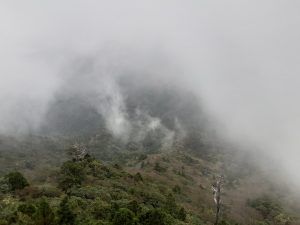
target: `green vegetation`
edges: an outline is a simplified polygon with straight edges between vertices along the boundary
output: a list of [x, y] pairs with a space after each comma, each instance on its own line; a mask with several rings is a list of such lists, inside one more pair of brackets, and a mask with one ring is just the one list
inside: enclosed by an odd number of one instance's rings
[[[40, 172], [49, 179], [36, 180], [28, 179], [20, 172], [11, 172], [0, 179], [0, 225], [40, 225], [144, 225], [167, 225], [171, 224], [180, 225], [196, 225], [201, 224], [212, 225], [214, 221], [214, 205], [210, 188], [215, 175], [222, 167], [216, 168], [214, 162], [204, 160], [192, 154], [180, 152], [161, 153], [138, 158], [134, 151], [126, 157], [129, 166], [117, 160], [111, 163], [100, 161], [88, 154], [78, 160], [73, 158], [62, 163], [59, 168]], [[268, 196], [246, 201], [241, 210], [255, 209], [257, 213], [256, 220], [251, 220], [253, 224], [284, 225], [293, 223], [298, 219], [284, 211], [280, 204]], [[221, 211], [221, 224], [233, 225], [242, 224], [247, 224], [232, 212], [230, 208], [224, 205]], [[233, 187], [229, 182], [224, 186], [229, 191], [235, 191], [238, 187], [238, 182]], [[224, 195], [224, 202], [234, 201], [230, 196]], [[244, 178], [235, 175], [235, 180]]]
[[[198, 168], [201, 173], [200, 161], [190, 155], [181, 155], [176, 153], [178, 159], [172, 159], [172, 155], [168, 154], [149, 156], [143, 159], [149, 161], [141, 168], [127, 167], [128, 171], [118, 164], [108, 164], [100, 161], [88, 155], [80, 160], [70, 160], [62, 163], [60, 167], [53, 175], [52, 182], [44, 185], [29, 184], [21, 172], [11, 172], [4, 176], [1, 181], [0, 225], [17, 225], [21, 224], [36, 225], [42, 224], [47, 225], [124, 225], [167, 225], [175, 224], [179, 225], [188, 224], [192, 225], [205, 224], [213, 224], [214, 216], [214, 206], [212, 201], [207, 205], [194, 201], [198, 196], [194, 193], [202, 194], [202, 202], [207, 198], [212, 200], [211, 192], [202, 186], [193, 190], [191, 188], [195, 186], [195, 180], [190, 178], [191, 168]], [[292, 224], [296, 219], [284, 212], [280, 204], [268, 197], [264, 197], [248, 200], [248, 206], [257, 210], [261, 217], [257, 217], [255, 224], [281, 225]], [[231, 213], [224, 207], [220, 224], [240, 224], [231, 219]], [[207, 163], [206, 170], [212, 170]], [[157, 168], [170, 168], [162, 171]], [[172, 171], [181, 171], [175, 173]], [[172, 181], [176, 178], [176, 182]]]
[[[8, 191], [1, 194], [3, 212], [0, 214], [1, 224], [41, 224], [46, 225], [57, 224], [61, 225], [98, 224], [126, 225], [149, 224], [170, 224], [170, 221], [184, 221], [186, 217], [186, 210], [177, 204], [175, 199], [172, 194], [165, 195], [160, 192], [158, 188], [151, 185], [151, 181], [145, 181], [140, 172], [133, 175], [129, 174], [118, 166], [108, 166], [89, 156], [81, 160], [75, 161], [67, 161], [62, 164], [56, 176], [56, 180], [53, 184], [60, 188], [61, 192], [55, 190], [55, 188], [41, 188], [33, 185], [29, 187], [28, 191], [22, 192], [17, 192], [15, 196], [11, 196]], [[23, 189], [29, 185], [23, 175], [19, 172], [10, 172], [5, 178], [9, 186], [9, 190], [13, 191]]]
[[140, 221], [141, 219], [141, 225], [150, 225], [154, 224], [161, 225], [171, 225], [173, 221], [172, 220], [165, 212], [159, 209], [154, 209], [150, 210], [141, 216]]
[[[8, 136], [0, 136], [0, 225], [127, 225], [214, 225], [216, 208], [211, 188], [217, 175], [224, 175], [219, 225], [299, 225], [300, 203], [289, 189], [268, 178], [259, 168], [255, 168], [257, 156], [253, 157], [245, 151], [239, 151], [230, 144], [218, 139], [195, 96], [173, 87], [152, 88], [148, 85], [137, 81], [138, 76], [133, 79], [121, 80], [120, 85], [125, 81], [124, 97], [127, 118], [132, 126], [125, 138], [115, 137], [105, 126], [106, 121], [83, 95], [66, 96], [62, 93], [57, 93], [46, 114], [40, 132], [26, 135], [19, 138]], [[267, 192], [271, 197], [258, 197]]]
[[60, 171], [59, 180], [59, 187], [60, 187], [65, 191], [74, 186], [80, 186], [85, 177], [84, 170], [84, 166], [81, 162], [77, 163], [71, 162], [73, 161], [69, 161], [64, 163], [63, 164]]
[[248, 201], [248, 204], [255, 209], [262, 215], [263, 219], [261, 223], [269, 224], [273, 224], [284, 225], [291, 224], [293, 220], [283, 209], [279, 203], [270, 197], [268, 196], [264, 196], [251, 200]]
[[29, 185], [28, 181], [25, 178], [21, 173], [16, 171], [17, 172], [11, 172], [5, 176], [5, 179], [7, 179], [7, 183], [10, 190], [12, 191], [21, 190], [25, 188], [25, 187]]
[[37, 207], [35, 215], [35, 221], [36, 225], [50, 225], [54, 224], [54, 219], [55, 217], [53, 212], [47, 201], [43, 198], [36, 204]]
[[70, 208], [68, 201], [68, 196], [64, 197], [59, 206], [59, 208], [57, 212], [58, 218], [58, 224], [63, 225], [71, 225], [75, 224], [75, 220], [76, 216], [75, 214]]
[[112, 224], [115, 225], [133, 225], [137, 224], [135, 222], [134, 213], [130, 210], [126, 208], [122, 208], [117, 211], [117, 212], [114, 216]]
[[[14, 142], [15, 140], [4, 140], [0, 142], [4, 157], [9, 159], [0, 165], [1, 176], [0, 181], [0, 225], [36, 225], [40, 224], [65, 225], [112, 225], [123, 224], [146, 225], [155, 224], [160, 225], [210, 225], [214, 224], [215, 208], [211, 187], [216, 175], [222, 172], [225, 177], [223, 203], [221, 209], [220, 224], [235, 225], [275, 225], [298, 224], [297, 211], [272, 199], [277, 197], [268, 198], [256, 198], [263, 192], [270, 192], [274, 185], [267, 182], [259, 187], [262, 176], [257, 173], [249, 173], [254, 170], [249, 165], [248, 161], [234, 159], [243, 157], [232, 152], [222, 153], [215, 150], [211, 152], [209, 156], [203, 155], [211, 147], [202, 145], [197, 151], [192, 147], [198, 143], [191, 137], [175, 144], [171, 151], [154, 150], [153, 145], [139, 145], [139, 143], [131, 143], [125, 146], [103, 132], [92, 137], [82, 135], [78, 138], [83, 144], [77, 145], [81, 148], [74, 148], [74, 138], [65, 138], [52, 139], [33, 137], [22, 142]], [[250, 195], [242, 196], [254, 187], [246, 183], [249, 179], [257, 185], [257, 190]], [[13, 141], [15, 147], [10, 155], [6, 155], [5, 146]], [[31, 154], [27, 155], [21, 154], [24, 148]], [[68, 152], [67, 156], [62, 153], [65, 148]], [[190, 146], [187, 152], [185, 146]], [[89, 150], [87, 155], [85, 149]]]

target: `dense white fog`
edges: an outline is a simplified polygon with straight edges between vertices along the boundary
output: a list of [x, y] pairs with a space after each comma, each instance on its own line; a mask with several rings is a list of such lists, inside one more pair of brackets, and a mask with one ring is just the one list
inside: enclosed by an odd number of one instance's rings
[[[299, 136], [300, 120], [300, 76], [300, 41], [300, 2], [292, 0], [286, 1], [273, 0], [253, 1], [124, 1], [20, 1], [13, 0], [0, 2], [0, 26], [1, 30], [0, 45], [0, 133], [9, 135], [22, 134], [38, 128], [43, 121], [47, 108], [58, 90], [73, 78], [69, 88], [91, 88], [98, 91], [99, 96], [112, 96], [112, 101], [107, 105], [97, 105], [98, 110], [107, 118], [107, 126], [117, 134], [128, 127], [123, 111], [123, 98], [114, 79], [123, 75], [124, 71], [132, 71], [150, 82], [170, 82], [195, 93], [221, 133], [234, 142], [255, 147], [270, 154], [270, 158], [279, 159], [288, 171], [292, 180], [299, 180], [300, 140]], [[91, 71], [87, 68], [83, 69], [79, 66], [81, 58], [90, 59], [93, 63]], [[119, 120], [110, 118], [115, 115]]]

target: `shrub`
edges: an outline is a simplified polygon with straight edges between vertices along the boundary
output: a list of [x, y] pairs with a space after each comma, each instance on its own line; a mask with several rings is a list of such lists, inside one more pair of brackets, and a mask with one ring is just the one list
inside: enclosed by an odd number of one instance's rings
[[24, 189], [26, 186], [29, 186], [29, 184], [24, 176], [19, 172], [15, 171], [16, 172], [12, 172], [8, 174], [7, 174], [5, 178], [6, 178], [9, 186], [9, 188], [11, 191], [20, 190]]
[[150, 193], [143, 191], [142, 190], [139, 194], [143, 199], [143, 203], [148, 206], [151, 206], [155, 208], [161, 207], [163, 206], [163, 202], [164, 196], [157, 192], [150, 192]]
[[91, 207], [91, 211], [96, 220], [104, 220], [110, 218], [111, 214], [111, 205], [107, 203], [100, 200], [95, 200], [97, 201], [94, 201]]
[[159, 162], [156, 162], [155, 165], [154, 170], [156, 170], [158, 172], [162, 173], [167, 171], [168, 170], [164, 167], [160, 166]]
[[80, 163], [81, 162], [74, 162], [68, 161], [63, 164], [61, 168], [59, 186], [61, 188], [65, 191], [74, 186], [80, 186], [84, 179], [85, 179], [84, 168]]
[[5, 177], [1, 177], [3, 178], [0, 178], [0, 191], [1, 193], [5, 193], [9, 192], [10, 188], [7, 180]]
[[44, 199], [43, 199], [38, 203], [36, 212], [35, 217], [35, 224], [38, 225], [49, 225], [54, 224], [54, 219], [55, 217], [53, 212], [47, 201]]
[[177, 204], [176, 204], [174, 196], [171, 194], [169, 194], [166, 199], [166, 201], [165, 208], [167, 212], [175, 217], [176, 217], [177, 211]]
[[143, 160], [147, 159], [147, 155], [145, 154], [141, 154], [138, 159], [139, 161], [143, 161]]
[[129, 209], [136, 215], [141, 211], [141, 207], [136, 200], [132, 200], [134, 201], [130, 201], [127, 205], [128, 210]]
[[101, 170], [102, 166], [100, 162], [96, 160], [91, 160], [88, 165], [91, 173], [93, 176], [97, 177], [101, 174]]
[[270, 216], [274, 216], [280, 213], [282, 210], [281, 206], [276, 202], [271, 199], [270, 197], [266, 196], [262, 196], [262, 197], [252, 200], [248, 201], [248, 204], [255, 209], [260, 212], [265, 219], [269, 217]]
[[76, 216], [72, 211], [69, 206], [68, 201], [68, 197], [65, 197], [62, 201], [59, 206], [59, 208], [57, 212], [58, 216], [58, 224], [61, 225], [74, 225], [75, 220]]
[[20, 199], [24, 200], [24, 199], [32, 197], [33, 198], [38, 198], [42, 196], [41, 193], [41, 191], [36, 187], [32, 186], [28, 186], [26, 187], [21, 190], [16, 190], [15, 192], [20, 198]]
[[152, 209], [145, 213], [140, 216], [139, 220], [141, 225], [170, 225], [172, 224], [169, 218], [168, 218], [166, 213], [165, 213], [160, 209]]
[[61, 190], [58, 189], [58, 188], [50, 186], [44, 186], [42, 187], [41, 188], [41, 195], [43, 195], [43, 196], [52, 198], [61, 196], [62, 192], [61, 194]]
[[186, 211], [182, 206], [178, 212], [177, 217], [177, 219], [184, 221], [186, 220], [186, 218], [187, 214]]
[[68, 194], [74, 196], [86, 199], [93, 199], [100, 198], [105, 201], [110, 201], [111, 199], [111, 198], [110, 194], [106, 191], [98, 187], [96, 187], [86, 186], [88, 187], [72, 188], [68, 190]]
[[34, 205], [27, 203], [23, 204], [20, 204], [18, 207], [18, 211], [29, 216], [32, 216], [36, 211], [36, 209]]
[[143, 181], [143, 177], [142, 176], [139, 172], [134, 175], [134, 179], [136, 182]]
[[173, 190], [174, 193], [179, 194], [181, 193], [181, 189], [179, 185], [175, 185], [172, 190]]
[[131, 210], [124, 208], [122, 208], [118, 210], [118, 211], [115, 215], [113, 219], [113, 225], [135, 225], [135, 221], [133, 212]]

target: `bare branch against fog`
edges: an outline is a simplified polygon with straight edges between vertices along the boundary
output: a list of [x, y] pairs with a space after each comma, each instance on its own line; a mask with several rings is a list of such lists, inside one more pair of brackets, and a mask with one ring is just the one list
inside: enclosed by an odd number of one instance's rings
[[68, 151], [68, 153], [71, 157], [73, 160], [74, 161], [78, 161], [84, 159], [85, 157], [88, 153], [87, 149], [83, 144], [75, 143], [76, 144], [72, 145]]
[[219, 176], [216, 181], [212, 186], [214, 202], [215, 202], [216, 206], [215, 223], [213, 224], [217, 225], [219, 224], [219, 220], [221, 207], [221, 196], [222, 186], [224, 181], [222, 180], [224, 179], [223, 176]]

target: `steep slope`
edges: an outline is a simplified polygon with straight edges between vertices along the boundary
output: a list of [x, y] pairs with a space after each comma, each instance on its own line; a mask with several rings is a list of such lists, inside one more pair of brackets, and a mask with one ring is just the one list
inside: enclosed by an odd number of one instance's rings
[[[42, 206], [51, 211], [51, 224], [60, 224], [60, 219], [68, 216], [63, 213], [67, 212], [74, 217], [73, 224], [146, 224], [159, 218], [165, 224], [214, 224], [215, 208], [211, 186], [219, 175], [225, 176], [222, 191], [221, 224], [300, 224], [297, 217], [300, 213], [299, 203], [289, 188], [272, 179], [267, 172], [257, 167], [256, 157], [220, 139], [210, 126], [208, 119], [194, 95], [170, 85], [156, 85], [140, 82], [129, 82], [137, 77], [131, 77], [113, 84], [119, 88], [105, 90], [104, 97], [92, 88], [87, 90], [70, 88], [67, 92], [64, 86], [49, 107], [43, 126], [38, 132], [19, 138], [1, 136], [0, 141], [0, 149], [1, 157], [0, 172], [3, 176], [0, 183], [0, 205], [3, 209], [0, 215], [0, 224], [38, 224], [38, 221], [47, 219], [39, 217]], [[9, 177], [16, 174], [4, 175], [15, 170], [22, 171], [31, 186], [12, 191]], [[85, 146], [90, 156], [78, 161], [71, 161], [66, 153], [75, 142]], [[112, 123], [119, 129], [111, 129]], [[125, 223], [123, 219], [132, 218]]]

